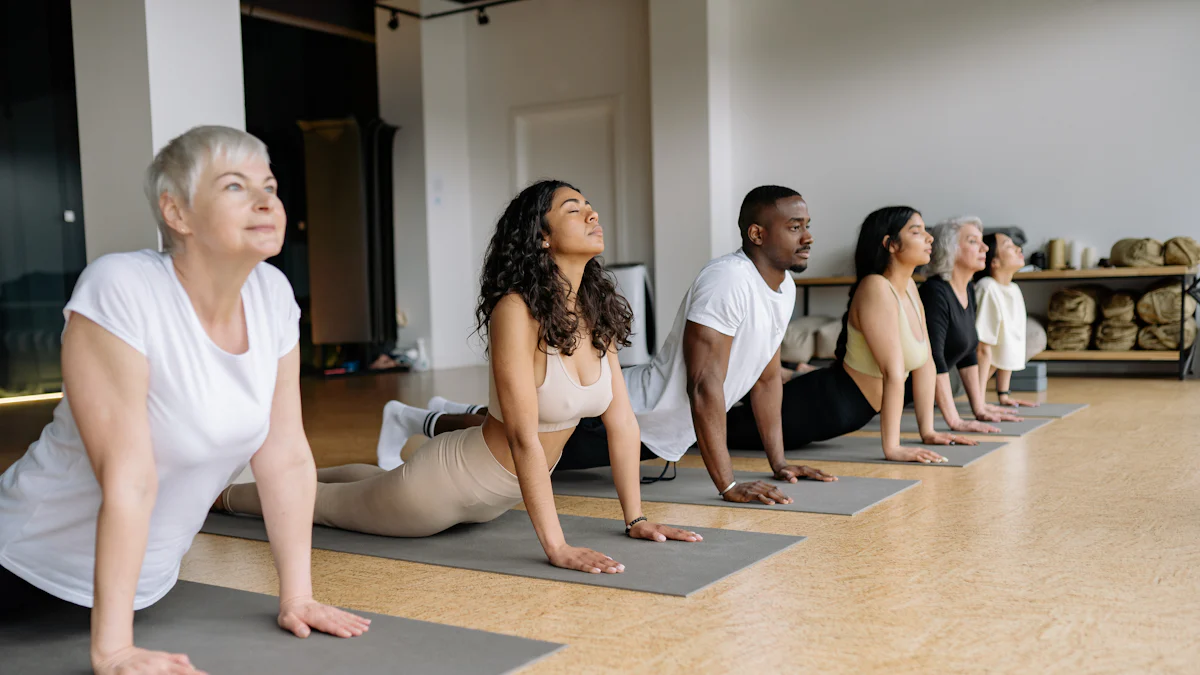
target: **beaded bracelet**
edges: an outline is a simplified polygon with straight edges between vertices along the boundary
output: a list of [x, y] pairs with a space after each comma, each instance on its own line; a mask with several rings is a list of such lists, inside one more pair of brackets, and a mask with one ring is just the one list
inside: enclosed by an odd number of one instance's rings
[[624, 534], [629, 535], [631, 531], [633, 526], [640, 522], [647, 521], [647, 518], [644, 516], [639, 516], [633, 520], [628, 523]]

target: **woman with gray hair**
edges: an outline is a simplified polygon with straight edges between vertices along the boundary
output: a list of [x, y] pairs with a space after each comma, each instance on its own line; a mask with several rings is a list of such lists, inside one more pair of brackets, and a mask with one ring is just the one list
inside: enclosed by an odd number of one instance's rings
[[91, 607], [91, 662], [96, 673], [196, 673], [186, 655], [141, 650], [133, 645], [133, 613], [165, 597], [177, 581], [182, 559], [219, 492], [249, 461], [257, 478], [280, 584], [279, 625], [303, 638], [314, 629], [344, 637], [363, 634], [369, 621], [313, 601], [310, 575], [311, 523], [316, 485], [314, 464], [302, 424], [299, 393], [298, 310], [290, 284], [279, 270], [263, 262], [281, 250], [286, 220], [264, 143], [244, 132], [224, 127], [196, 127], [172, 141], [157, 154], [147, 173], [146, 192], [167, 253], [148, 250], [103, 256], [87, 266], [64, 310], [63, 363], [64, 396], [50, 423], [25, 455], [0, 477], [0, 616], [19, 619], [42, 611], [84, 620], [81, 607]]
[[[935, 400], [947, 425], [953, 431], [983, 433], [997, 433], [1001, 430], [984, 422], [1017, 421], [1021, 418], [986, 404], [977, 360], [976, 299], [972, 280], [975, 273], [984, 268], [988, 248], [983, 240], [982, 223], [979, 218], [967, 216], [949, 219], [941, 222], [931, 229], [934, 241], [930, 262], [921, 269], [926, 278], [919, 291], [926, 314], [925, 318], [937, 376]], [[958, 413], [953, 397], [949, 374], [950, 367], [957, 367], [968, 396], [975, 420], [963, 420]]]

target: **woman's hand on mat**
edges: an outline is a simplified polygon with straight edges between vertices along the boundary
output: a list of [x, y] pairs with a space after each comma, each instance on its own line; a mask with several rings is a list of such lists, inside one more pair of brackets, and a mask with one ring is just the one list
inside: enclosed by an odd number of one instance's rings
[[146, 650], [131, 645], [99, 659], [93, 656], [93, 670], [96, 675], [207, 675], [193, 666], [186, 655]]
[[723, 498], [727, 501], [738, 503], [746, 503], [754, 501], [759, 501], [767, 505], [782, 504], [790, 504], [793, 500], [785, 495], [775, 486], [763, 481], [753, 481], [744, 483], [739, 483], [723, 494]]
[[668, 526], [652, 523], [645, 521], [640, 521], [630, 529], [629, 536], [635, 538], [658, 542], [664, 542], [668, 540], [695, 542], [703, 541], [703, 537], [696, 533]]
[[884, 450], [885, 458], [892, 461], [929, 463], [943, 463], [948, 461], [945, 457], [934, 451], [927, 449], [902, 446]]
[[975, 415], [977, 420], [985, 422], [1019, 422], [1025, 418], [1013, 414], [1011, 410], [1007, 410], [988, 405], [980, 412]]
[[817, 480], [826, 482], [833, 481], [838, 481], [837, 477], [826, 473], [818, 469], [806, 466], [786, 465], [774, 473], [774, 479], [794, 483], [801, 479]]
[[933, 432], [922, 436], [922, 443], [929, 445], [962, 445], [973, 446], [978, 445], [978, 441], [965, 437], [943, 432]]
[[603, 573], [614, 574], [623, 572], [626, 567], [606, 555], [590, 549], [563, 544], [563, 545], [548, 554], [549, 561], [557, 567], [596, 574]]
[[1000, 396], [999, 401], [1000, 405], [1011, 407], [1036, 407], [1040, 404], [1033, 402], [1020, 399], [1016, 399], [1009, 396]]
[[947, 421], [948, 426], [954, 431], [962, 432], [981, 433], [1000, 433], [1000, 429], [980, 421], [974, 420], [971, 421], [959, 419], [954, 422]]
[[359, 636], [368, 631], [371, 621], [342, 610], [316, 602], [310, 596], [281, 602], [278, 623], [280, 627], [291, 632], [298, 637], [307, 638], [313, 629], [335, 636], [345, 638]]

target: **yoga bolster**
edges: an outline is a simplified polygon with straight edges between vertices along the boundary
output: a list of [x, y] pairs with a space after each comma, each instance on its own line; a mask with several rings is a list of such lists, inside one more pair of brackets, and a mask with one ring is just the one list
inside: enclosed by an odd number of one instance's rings
[[1167, 241], [1164, 245], [1164, 257], [1166, 265], [1184, 265], [1190, 267], [1200, 264], [1200, 246], [1192, 237], [1176, 237]]
[[1097, 299], [1101, 293], [1093, 287], [1078, 287], [1059, 290], [1052, 295], [1049, 305], [1048, 316], [1052, 324], [1090, 325], [1096, 321], [1097, 313]]
[[1126, 323], [1133, 323], [1136, 313], [1136, 301], [1133, 295], [1125, 292], [1118, 292], [1107, 298], [1101, 304], [1101, 313], [1104, 320]]
[[[1180, 284], [1176, 282], [1168, 282], [1157, 286], [1143, 295], [1137, 304], [1137, 311], [1140, 318], [1145, 322], [1151, 324], [1178, 324], [1180, 320], [1180, 300], [1182, 292]], [[1184, 314], [1191, 317], [1195, 314], [1197, 305], [1196, 300], [1189, 295], [1185, 300]]]
[[1114, 244], [1110, 256], [1110, 262], [1116, 267], [1155, 267], [1164, 265], [1163, 244], [1156, 240], [1148, 238], [1131, 238], [1120, 240]]
[[1091, 341], [1092, 333], [1092, 326], [1067, 323], [1052, 322], [1048, 330], [1048, 346], [1050, 350], [1059, 351], [1082, 351], [1087, 349]]
[[1095, 336], [1095, 344], [1097, 349], [1105, 351], [1127, 351], [1133, 349], [1137, 341], [1138, 335], [1138, 325], [1130, 321], [1108, 319], [1098, 324]]
[[[1162, 325], [1152, 325], [1143, 327], [1138, 336], [1138, 344], [1142, 349], [1162, 351], [1170, 351], [1179, 350], [1179, 334], [1180, 330], [1179, 323]], [[1182, 349], [1189, 349], [1195, 340], [1197, 332], [1197, 325], [1194, 319], [1186, 323], [1186, 335]]]

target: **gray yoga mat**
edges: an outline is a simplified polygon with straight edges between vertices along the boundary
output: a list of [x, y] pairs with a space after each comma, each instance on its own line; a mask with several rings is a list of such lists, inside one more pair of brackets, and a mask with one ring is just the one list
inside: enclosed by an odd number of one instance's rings
[[[569, 544], [591, 548], [610, 556], [627, 567], [622, 574], [593, 574], [553, 567], [547, 560], [526, 512], [510, 511], [488, 523], [460, 525], [433, 536], [421, 538], [392, 538], [314, 526], [313, 548], [464, 569], [686, 597], [722, 579], [806, 539], [799, 537], [719, 529], [687, 528], [704, 536], [704, 542], [675, 542], [657, 543], [625, 537], [622, 521], [565, 515], [558, 516]], [[211, 513], [202, 529], [203, 533], [267, 541], [262, 520]]]
[[[1045, 418], [1062, 419], [1088, 407], [1087, 404], [1053, 403], [1043, 403], [1035, 407], [1006, 408], [1010, 413], [1027, 418]], [[969, 402], [958, 402], [957, 407], [960, 415], [967, 416], [974, 415]], [[998, 404], [991, 402], [994, 406]]]
[[[373, 622], [368, 632], [356, 638], [340, 639], [314, 631], [307, 639], [299, 639], [277, 627], [278, 597], [190, 582], [180, 582], [163, 600], [135, 614], [134, 631], [138, 647], [186, 654], [196, 667], [213, 674], [260, 673], [427, 673], [437, 675], [498, 675], [515, 672], [560, 650], [564, 645], [421, 621], [356, 611]], [[61, 604], [39, 612], [35, 608], [19, 617], [0, 618], [0, 672], [25, 675], [89, 673], [89, 609]]]
[[[762, 509], [852, 516], [917, 485], [921, 481], [841, 476], [838, 481], [828, 482], [801, 480], [794, 484], [775, 480], [763, 473], [735, 472], [733, 477], [739, 482], [764, 480], [773, 484], [794, 500], [791, 504], [766, 505], [760, 502], [738, 503], [728, 502], [719, 496], [706, 470], [691, 468], [678, 468], [676, 479], [642, 485], [641, 496], [643, 501]], [[617, 499], [610, 468], [598, 468], [589, 470], [556, 472], [553, 477], [554, 493], [560, 495]], [[658, 467], [644, 467], [643, 474], [648, 477], [657, 476], [662, 470]]]
[[[1042, 418], [1027, 418], [1021, 422], [987, 422], [992, 426], [1001, 429], [1000, 433], [990, 435], [1003, 436], [1023, 436], [1031, 432], [1055, 421], [1054, 419]], [[919, 429], [915, 414], [907, 413], [902, 415], [900, 433], [918, 433]], [[934, 427], [936, 431], [949, 432], [949, 428], [940, 414], [935, 413]], [[863, 427], [861, 431], [880, 431], [881, 419], [878, 415]], [[954, 432], [961, 434], [974, 434], [977, 432]]]
[[[803, 448], [785, 451], [786, 458], [793, 461], [829, 461], [919, 466], [924, 467], [963, 467], [1008, 444], [1001, 442], [981, 442], [975, 446], [958, 445], [950, 446], [924, 445], [908, 439], [900, 439], [907, 446], [929, 448], [949, 459], [946, 463], [929, 464], [890, 461], [883, 458], [879, 437], [845, 436], [812, 444]], [[731, 450], [729, 455], [737, 457], [766, 458], [763, 450]], [[698, 448], [691, 448], [688, 453], [699, 455]]]

